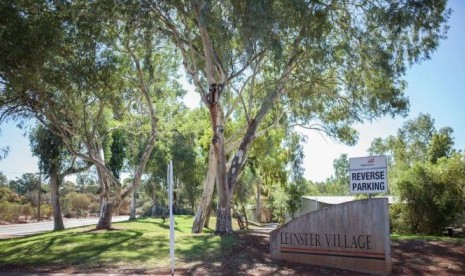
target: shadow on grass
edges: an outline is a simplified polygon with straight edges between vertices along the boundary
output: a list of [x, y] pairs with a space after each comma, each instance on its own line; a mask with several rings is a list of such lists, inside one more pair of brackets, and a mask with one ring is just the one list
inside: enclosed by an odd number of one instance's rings
[[[69, 229], [63, 231], [40, 234], [23, 238], [17, 238], [0, 241], [0, 271], [52, 273], [70, 269], [79, 272], [103, 272], [107, 269], [132, 273], [147, 273], [153, 268], [153, 264], [163, 269], [169, 267], [169, 236], [168, 232], [169, 224], [155, 219], [141, 219], [131, 222], [114, 223], [115, 228], [109, 231], [103, 230], [96, 230], [90, 227]], [[222, 275], [224, 271], [246, 273], [258, 263], [266, 263], [270, 261], [263, 258], [264, 252], [268, 252], [270, 246], [266, 243], [258, 245], [263, 247], [258, 251], [242, 238], [247, 233], [239, 231], [232, 235], [220, 236], [209, 234], [191, 234], [187, 232], [191, 223], [184, 218], [179, 218], [176, 237], [176, 258], [184, 265], [186, 273], [216, 272]]]
[[140, 262], [159, 257], [161, 255], [159, 251], [164, 248], [167, 252], [168, 239], [166, 237], [158, 236], [146, 238], [141, 231], [129, 230], [119, 230], [115, 229], [110, 231], [94, 230], [86, 230], [81, 232], [54, 234], [43, 234], [32, 237], [21, 239], [11, 239], [0, 242], [0, 272], [5, 267], [17, 266], [26, 267], [34, 267], [64, 265], [92, 266], [124, 261], [131, 262], [135, 261]]
[[267, 268], [264, 274], [271, 274], [278, 273], [280, 268], [266, 255], [269, 253], [269, 241], [266, 233], [251, 237], [250, 231], [246, 230], [240, 230], [231, 235], [218, 236], [214, 235], [203, 235], [194, 237], [195, 242], [192, 247], [185, 250], [177, 250], [176, 254], [183, 262], [195, 264], [188, 268], [189, 274], [248, 275], [257, 273], [256, 267], [264, 264]]
[[[52, 271], [51, 267], [77, 267], [86, 269], [90, 267], [110, 267], [123, 264], [141, 269], [145, 263], [155, 263], [161, 266], [168, 264], [169, 258], [169, 220], [164, 221], [151, 218], [127, 222], [115, 223], [113, 229], [107, 230], [97, 230], [91, 227], [69, 229], [61, 231], [38, 234], [28, 237], [0, 240], [0, 271], [10, 271], [9, 267], [24, 269], [28, 271], [38, 271], [42, 268], [48, 268]], [[188, 228], [185, 218], [181, 217], [176, 231], [182, 235], [177, 239], [182, 247], [199, 243], [189, 234], [184, 234]], [[198, 250], [192, 254], [202, 254]]]

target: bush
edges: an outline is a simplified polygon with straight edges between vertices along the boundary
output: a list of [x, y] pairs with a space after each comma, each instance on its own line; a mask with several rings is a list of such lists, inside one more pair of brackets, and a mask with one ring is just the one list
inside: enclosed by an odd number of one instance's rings
[[405, 204], [399, 203], [395, 203], [397, 204], [392, 204], [389, 209], [390, 219], [390, 223], [391, 233], [406, 234], [410, 233], [410, 228], [406, 212], [406, 208]]
[[23, 205], [15, 203], [5, 202], [0, 202], [0, 221], [5, 222], [12, 223], [16, 223], [23, 222], [36, 213], [34, 213], [34, 209], [32, 206], [28, 205]]
[[22, 214], [26, 219], [30, 217], [36, 216], [37, 212], [36, 212], [34, 207], [28, 204], [24, 205], [21, 205], [21, 212]]
[[14, 209], [14, 208], [11, 203], [7, 202], [0, 202], [0, 221], [5, 222], [13, 222], [14, 219], [18, 216]]
[[50, 219], [52, 215], [52, 209], [51, 205], [47, 204], [41, 204], [41, 218], [44, 219]]
[[12, 191], [6, 187], [0, 187], [0, 202], [11, 202], [9, 203], [16, 202], [20, 202], [20, 196]]
[[401, 230], [414, 234], [441, 234], [446, 227], [454, 223], [458, 214], [464, 213], [465, 205], [460, 189], [465, 186], [465, 161], [459, 156], [451, 158], [440, 158], [437, 164], [423, 163], [417, 163], [410, 169], [403, 171], [398, 182], [398, 186], [401, 199], [405, 208], [399, 208], [393, 220], [394, 226]]
[[94, 198], [92, 195], [75, 192], [71, 192], [62, 197], [62, 212], [66, 218], [77, 217], [84, 217], [88, 216], [92, 212], [91, 207], [94, 207], [93, 202]]
[[131, 206], [130, 208], [131, 203], [130, 200], [126, 199], [121, 202], [121, 205], [119, 209], [119, 215], [129, 215]]

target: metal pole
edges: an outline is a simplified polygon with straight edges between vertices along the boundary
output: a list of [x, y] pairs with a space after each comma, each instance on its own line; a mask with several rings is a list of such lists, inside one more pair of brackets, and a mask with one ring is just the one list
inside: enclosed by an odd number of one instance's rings
[[171, 160], [168, 167], [168, 175], [169, 201], [170, 223], [170, 247], [171, 269], [171, 274], [174, 275], [175, 265], [174, 245], [175, 239], [174, 226], [173, 205], [173, 165]]
[[38, 194], [38, 202], [37, 217], [37, 221], [40, 221], [41, 219], [40, 205], [41, 203], [41, 172], [39, 172], [39, 177]]

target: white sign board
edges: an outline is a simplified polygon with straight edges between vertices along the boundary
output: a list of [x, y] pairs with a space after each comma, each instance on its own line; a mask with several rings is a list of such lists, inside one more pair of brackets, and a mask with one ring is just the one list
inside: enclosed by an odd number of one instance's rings
[[350, 191], [352, 194], [367, 193], [369, 194], [374, 193], [385, 193], [388, 191], [387, 172], [387, 161], [385, 156], [369, 156], [371, 157], [349, 158], [349, 165]]

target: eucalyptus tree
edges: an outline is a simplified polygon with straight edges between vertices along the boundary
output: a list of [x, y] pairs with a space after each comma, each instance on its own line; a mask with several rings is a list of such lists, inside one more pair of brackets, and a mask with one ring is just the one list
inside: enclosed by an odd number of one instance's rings
[[0, 172], [0, 186], [4, 186], [8, 185], [8, 179], [3, 172]]
[[[428, 58], [445, 34], [449, 12], [446, 8], [446, 1], [396, 1], [380, 0], [338, 1], [334, 0], [316, 1], [223, 1], [217, 2], [200, 0], [184, 1], [145, 1], [151, 4], [154, 21], [161, 23], [162, 32], [170, 37], [180, 51], [187, 74], [194, 84], [210, 114], [212, 134], [210, 165], [213, 176], [207, 175], [208, 184], [216, 181], [218, 190], [217, 233], [232, 233], [230, 203], [235, 186], [257, 131], [261, 127], [266, 114], [277, 105], [286, 106], [291, 122], [308, 127], [313, 126], [343, 141], [355, 143], [357, 133], [350, 127], [352, 123], [367, 120], [384, 115], [405, 114], [409, 104], [403, 93], [405, 85], [403, 78], [407, 65]], [[228, 137], [228, 121], [239, 108], [248, 114], [242, 124], [238, 146], [228, 153], [225, 147]]]
[[434, 133], [429, 144], [427, 152], [428, 161], [431, 163], [436, 164], [440, 158], [445, 157], [450, 157], [455, 151], [453, 148], [454, 143], [454, 139], [452, 135], [454, 130], [450, 127], [444, 127], [435, 133]]
[[343, 195], [349, 195], [350, 188], [349, 183], [349, 162], [348, 155], [345, 153], [333, 160], [333, 165], [334, 173], [331, 177], [327, 179], [324, 187], [327, 194], [340, 196]]
[[429, 161], [434, 164], [438, 158], [450, 156], [453, 150], [454, 140], [452, 135], [454, 130], [448, 126], [437, 130], [435, 126], [435, 121], [430, 114], [424, 114], [420, 113], [417, 117], [406, 121], [398, 130], [396, 135], [391, 135], [385, 139], [377, 138], [372, 141], [369, 151], [372, 154], [387, 154], [392, 165], [403, 165], [410, 168], [415, 162]]
[[54, 230], [60, 230], [64, 229], [63, 220], [60, 205], [59, 188], [66, 176], [88, 170], [92, 164], [86, 164], [82, 162], [78, 162], [75, 157], [72, 157], [66, 149], [60, 137], [54, 134], [53, 132], [41, 125], [39, 125], [33, 129], [29, 136], [32, 153], [39, 158], [39, 167], [40, 171], [46, 174], [50, 181], [50, 187], [51, 201], [54, 224]]
[[453, 148], [454, 142], [453, 133], [453, 129], [449, 127], [444, 127], [437, 130], [435, 126], [435, 122], [430, 114], [419, 114], [418, 117], [408, 120], [399, 128], [396, 135], [391, 135], [386, 138], [375, 138], [372, 142], [368, 150], [370, 154], [379, 155], [388, 155], [390, 169], [389, 178], [391, 192], [395, 194], [399, 192], [397, 187], [398, 179], [402, 177], [404, 171], [410, 170], [416, 163], [421, 163], [428, 162], [434, 164], [442, 157], [449, 158], [455, 151]]
[[[188, 110], [183, 104], [179, 103], [170, 105], [165, 111], [162, 111], [164, 115], [159, 123], [160, 133], [158, 144], [151, 157], [147, 166], [146, 171], [152, 174], [151, 178], [145, 185], [145, 191], [152, 199], [153, 210], [152, 214], [156, 214], [156, 207], [161, 201], [160, 194], [165, 195], [167, 191], [166, 178], [166, 168], [170, 160], [173, 161], [174, 170], [175, 198], [175, 207], [189, 208], [193, 210], [201, 191], [200, 180], [204, 172], [205, 157], [203, 156], [202, 145], [202, 132], [204, 132], [204, 128], [198, 127], [206, 122], [204, 112], [198, 109], [194, 110]], [[156, 191], [161, 189], [163, 193]]]
[[[112, 214], [139, 183], [156, 141], [158, 116], [153, 101], [154, 97], [163, 98], [163, 88], [174, 85], [176, 76], [173, 71], [177, 66], [166, 58], [162, 59], [152, 50], [158, 47], [165, 53], [171, 52], [164, 45], [161, 38], [153, 33], [154, 27], [153, 22], [148, 22], [146, 11], [138, 1], [128, 2], [123, 6], [107, 1], [87, 1], [57, 2], [41, 1], [32, 3], [28, 1], [20, 2], [7, 1], [3, 3], [1, 12], [6, 16], [6, 28], [2, 28], [2, 52], [7, 58], [1, 62], [0, 77], [3, 82], [1, 98], [2, 116], [22, 115], [35, 117], [62, 139], [68, 150], [75, 156], [96, 166], [99, 179], [101, 204], [100, 217], [97, 228], [110, 228]], [[123, 190], [121, 183], [106, 164], [108, 160], [105, 156], [104, 143], [113, 130], [126, 127], [131, 131], [136, 123], [127, 123], [126, 119], [134, 118], [133, 103], [138, 103], [149, 123], [147, 127], [138, 130], [140, 135], [146, 137], [144, 149], [137, 164], [132, 184]], [[84, 145], [84, 149], [75, 147], [75, 139]], [[156, 74], [154, 72], [154, 64], [158, 64]], [[37, 42], [38, 53], [35, 57], [35, 48]]]

